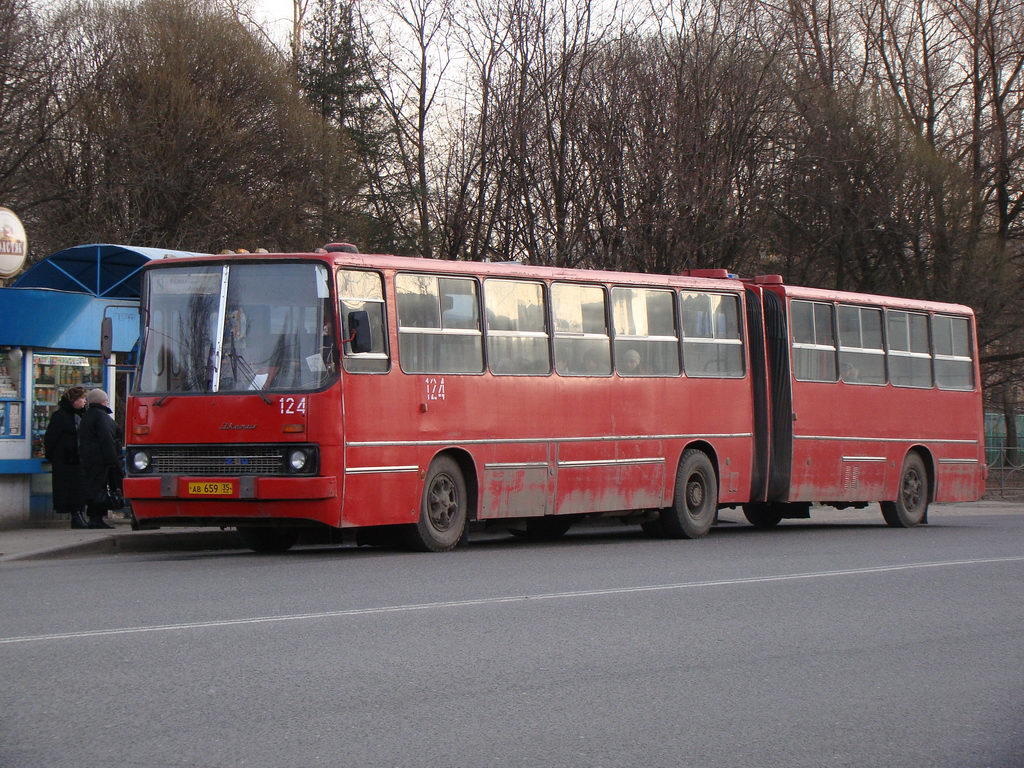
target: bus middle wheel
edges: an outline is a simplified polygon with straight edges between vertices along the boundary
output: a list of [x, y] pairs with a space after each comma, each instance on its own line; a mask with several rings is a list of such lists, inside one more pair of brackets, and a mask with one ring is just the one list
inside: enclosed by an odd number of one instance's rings
[[669, 538], [697, 538], [705, 536], [713, 524], [717, 510], [718, 492], [716, 472], [708, 456], [702, 450], [690, 449], [684, 452], [677, 476], [673, 505], [660, 511], [659, 520], [663, 534]]
[[467, 524], [467, 494], [465, 480], [457, 463], [449, 457], [441, 456], [433, 461], [428, 472], [424, 486], [419, 519], [417, 523], [407, 527], [404, 536], [406, 544], [413, 550], [439, 552], [451, 550], [460, 542]]
[[763, 502], [753, 502], [741, 505], [744, 515], [750, 524], [759, 529], [766, 530], [776, 527], [782, 519], [782, 514], [779, 510], [779, 506], [775, 504]]

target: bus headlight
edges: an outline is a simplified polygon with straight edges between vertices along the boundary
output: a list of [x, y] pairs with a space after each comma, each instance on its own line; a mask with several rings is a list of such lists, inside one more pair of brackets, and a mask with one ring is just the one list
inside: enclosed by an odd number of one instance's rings
[[300, 472], [305, 469], [309, 458], [306, 450], [301, 449], [297, 449], [290, 452], [288, 459], [288, 465], [290, 470], [294, 472]]
[[149, 454], [146, 450], [137, 450], [132, 455], [131, 464], [135, 471], [140, 472], [145, 472], [149, 470], [151, 465], [151, 458]]

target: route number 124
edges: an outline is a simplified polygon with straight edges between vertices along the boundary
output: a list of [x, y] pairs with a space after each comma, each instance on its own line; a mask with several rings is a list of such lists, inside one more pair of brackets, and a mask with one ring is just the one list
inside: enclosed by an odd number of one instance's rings
[[290, 397], [281, 397], [280, 402], [280, 414], [306, 414], [307, 397], [296, 398]]

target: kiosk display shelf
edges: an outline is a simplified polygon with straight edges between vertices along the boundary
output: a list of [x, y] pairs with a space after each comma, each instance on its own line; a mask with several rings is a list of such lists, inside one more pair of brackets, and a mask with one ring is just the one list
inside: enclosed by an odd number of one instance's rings
[[34, 458], [44, 456], [43, 438], [51, 415], [56, 408], [61, 395], [71, 386], [83, 386], [86, 390], [103, 386], [103, 371], [102, 358], [98, 356], [52, 354], [35, 354], [33, 367], [32, 454]]

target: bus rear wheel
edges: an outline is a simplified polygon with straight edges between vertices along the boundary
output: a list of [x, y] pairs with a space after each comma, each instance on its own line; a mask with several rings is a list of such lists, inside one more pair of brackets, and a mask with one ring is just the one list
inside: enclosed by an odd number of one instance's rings
[[779, 523], [783, 516], [777, 504], [761, 502], [754, 502], [742, 505], [744, 515], [750, 524], [759, 529], [764, 530], [775, 528]]
[[908, 454], [903, 463], [896, 500], [880, 502], [883, 518], [888, 526], [905, 528], [919, 525], [925, 518], [928, 505], [928, 475], [924, 462], [918, 453], [914, 452]]
[[282, 553], [290, 549], [297, 543], [299, 536], [299, 529], [287, 527], [243, 527], [238, 527], [238, 533], [244, 545], [255, 552], [262, 554], [275, 554]]
[[466, 528], [467, 520], [467, 494], [465, 480], [457, 463], [448, 456], [440, 456], [432, 462], [425, 481], [418, 523], [406, 527], [404, 534], [405, 543], [412, 549], [419, 551], [443, 552], [453, 549], [459, 542]]
[[659, 520], [663, 535], [669, 538], [697, 538], [705, 536], [713, 524], [717, 510], [718, 490], [716, 473], [708, 456], [700, 450], [690, 449], [684, 452], [677, 476], [673, 506], [660, 511]]

